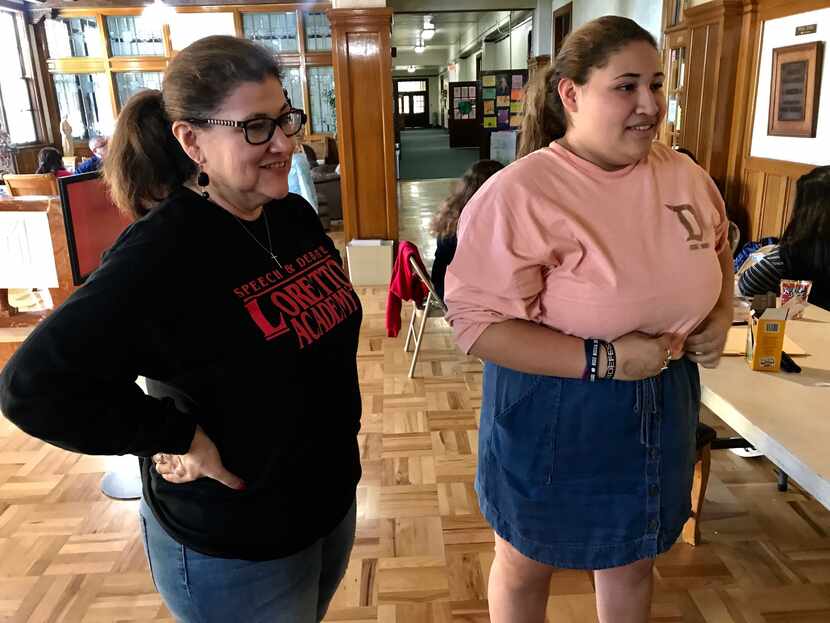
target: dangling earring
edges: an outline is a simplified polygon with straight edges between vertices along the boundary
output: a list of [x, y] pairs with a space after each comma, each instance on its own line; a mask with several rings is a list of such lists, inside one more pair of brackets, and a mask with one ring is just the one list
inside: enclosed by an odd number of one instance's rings
[[196, 182], [199, 187], [203, 189], [201, 195], [202, 193], [203, 198], [207, 199], [209, 198], [209, 194], [206, 189], [210, 182], [208, 174], [204, 170], [203, 171], [200, 164], [199, 171], [197, 177]]

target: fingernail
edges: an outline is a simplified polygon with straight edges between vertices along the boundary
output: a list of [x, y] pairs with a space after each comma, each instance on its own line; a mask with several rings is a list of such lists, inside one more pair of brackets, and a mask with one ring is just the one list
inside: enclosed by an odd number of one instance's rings
[[238, 491], [244, 491], [247, 489], [247, 485], [243, 482], [237, 488]]

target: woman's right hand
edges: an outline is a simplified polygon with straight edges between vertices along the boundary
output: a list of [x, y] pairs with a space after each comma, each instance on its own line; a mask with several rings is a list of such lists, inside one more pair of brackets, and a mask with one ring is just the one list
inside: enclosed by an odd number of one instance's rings
[[234, 490], [245, 490], [245, 484], [242, 479], [230, 472], [223, 466], [219, 452], [215, 444], [204, 432], [198, 424], [188, 453], [181, 455], [162, 453], [155, 454], [152, 458], [156, 470], [166, 481], [177, 484], [191, 482], [203, 477], [211, 478]]
[[669, 336], [665, 335], [654, 337], [638, 332], [632, 332], [613, 341], [616, 358], [616, 370], [614, 380], [635, 381], [658, 375], [663, 369], [671, 355], [671, 346]]

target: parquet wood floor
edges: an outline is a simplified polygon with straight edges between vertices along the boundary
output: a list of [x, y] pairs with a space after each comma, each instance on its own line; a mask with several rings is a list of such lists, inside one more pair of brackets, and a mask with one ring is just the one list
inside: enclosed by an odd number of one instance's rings
[[[346, 577], [333, 601], [327, 621], [357, 623], [483, 623], [487, 621], [486, 582], [492, 558], [493, 535], [479, 514], [473, 489], [482, 368], [477, 360], [459, 355], [442, 320], [430, 321], [415, 380], [407, 380], [408, 356], [402, 351], [403, 337], [386, 339], [384, 325], [385, 288], [363, 288], [360, 292], [366, 312], [358, 356], [364, 401], [363, 428], [359, 439], [365, 473], [358, 492], [358, 536]], [[30, 438], [0, 416], [0, 622], [56, 622], [171, 621], [146, 569], [137, 520], [137, 503], [110, 501], [98, 492], [99, 479], [113, 459], [73, 455]], [[714, 452], [702, 527], [704, 544], [695, 548], [679, 544], [657, 561], [652, 623], [830, 623], [830, 513], [794, 487], [786, 494], [777, 492], [775, 475], [766, 459], [742, 459], [727, 451]], [[551, 623], [590, 623], [596, 621], [592, 579], [588, 572], [558, 571], [552, 579], [547, 617]], [[449, 187], [447, 181], [401, 183], [401, 237], [419, 243], [429, 263], [435, 250], [426, 232], [430, 215]], [[723, 429], [709, 413], [703, 417]]]

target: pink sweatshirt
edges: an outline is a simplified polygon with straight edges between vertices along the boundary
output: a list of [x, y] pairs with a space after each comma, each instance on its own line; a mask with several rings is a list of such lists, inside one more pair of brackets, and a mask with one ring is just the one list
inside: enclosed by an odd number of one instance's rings
[[681, 353], [686, 336], [707, 316], [720, 296], [722, 277], [717, 255], [726, 245], [727, 223], [723, 201], [709, 175], [684, 155], [656, 142], [645, 160], [610, 173], [553, 143], [515, 162], [488, 180], [465, 207], [459, 222], [457, 251], [446, 275], [445, 298], [458, 345], [467, 353], [488, 325], [510, 319], [526, 319], [578, 337], [612, 340], [635, 330], [652, 335], [671, 334], [674, 353]]

